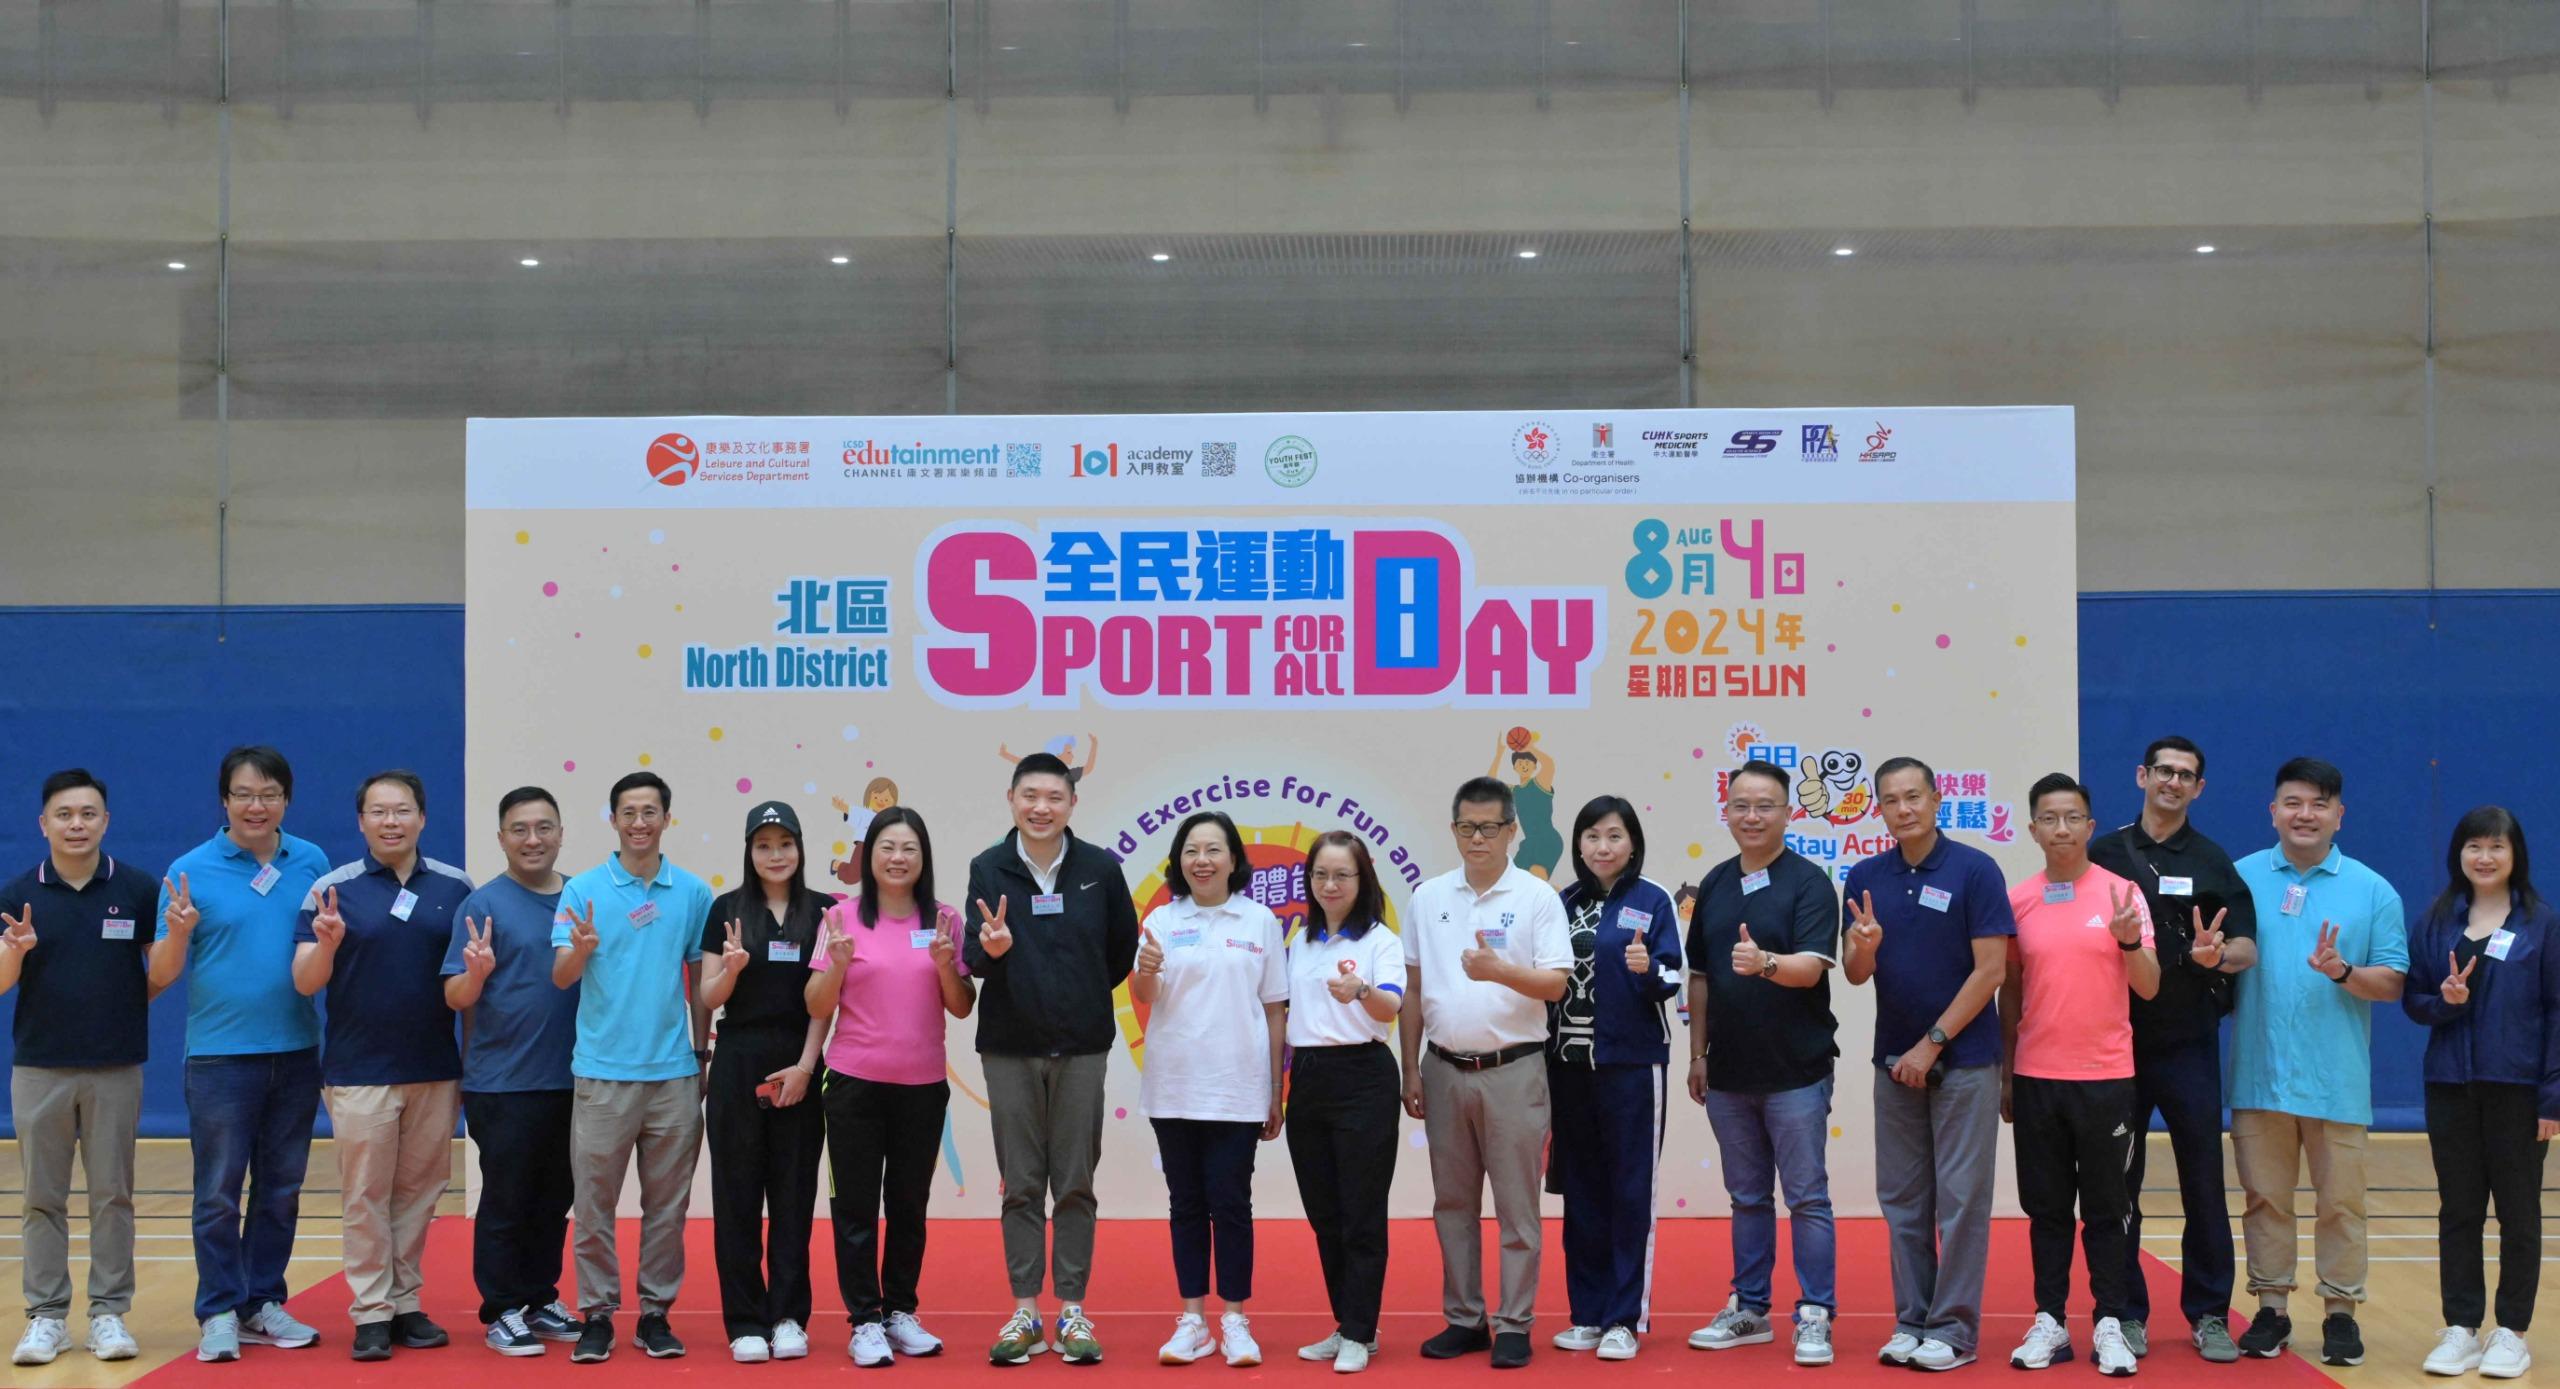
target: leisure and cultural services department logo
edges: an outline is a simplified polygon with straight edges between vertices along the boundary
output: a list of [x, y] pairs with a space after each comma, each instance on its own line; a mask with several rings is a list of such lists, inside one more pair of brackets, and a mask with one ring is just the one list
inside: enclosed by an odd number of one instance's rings
[[668, 433], [657, 437], [649, 446], [645, 458], [646, 469], [657, 482], [668, 486], [681, 486], [693, 476], [699, 467], [700, 451], [695, 441], [683, 433]]

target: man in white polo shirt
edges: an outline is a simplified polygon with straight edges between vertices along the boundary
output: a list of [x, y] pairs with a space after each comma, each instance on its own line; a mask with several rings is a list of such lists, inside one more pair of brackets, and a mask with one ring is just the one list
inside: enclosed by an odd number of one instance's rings
[[[1565, 914], [1556, 891], [1509, 860], [1518, 833], [1512, 792], [1498, 780], [1480, 776], [1461, 785], [1454, 799], [1452, 831], [1463, 865], [1416, 888], [1407, 917], [1407, 999], [1401, 1030], [1405, 1108], [1425, 1122], [1434, 1188], [1434, 1217], [1443, 1260], [1445, 1329], [1422, 1345], [1424, 1357], [1443, 1360], [1490, 1348], [1494, 1369], [1525, 1367], [1540, 1258], [1541, 1161], [1549, 1127], [1549, 1097], [1541, 1057], [1547, 1034], [1547, 1004], [1564, 995], [1572, 955]], [[1499, 1304], [1487, 1326], [1481, 1269], [1481, 1193], [1489, 1178], [1502, 1238]]]

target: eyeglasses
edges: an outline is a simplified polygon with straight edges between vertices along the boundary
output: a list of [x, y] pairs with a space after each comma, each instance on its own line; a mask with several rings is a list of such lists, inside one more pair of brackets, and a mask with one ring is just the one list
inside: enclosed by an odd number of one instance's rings
[[1782, 812], [1786, 808], [1778, 803], [1764, 802], [1732, 802], [1728, 804], [1728, 814], [1735, 818], [1762, 818]]
[[398, 824], [410, 822], [418, 818], [419, 812], [413, 807], [400, 807], [386, 808], [378, 807], [365, 810], [361, 816], [366, 822], [376, 824]]
[[2155, 778], [2175, 783], [2199, 783], [2202, 779], [2201, 773], [2197, 770], [2155, 764], [2145, 769]]
[[2036, 826], [2048, 829], [2063, 827], [2077, 829], [2091, 822], [2091, 817], [2085, 813], [2073, 812], [2047, 813], [2034, 817], [2033, 822]]
[[232, 805], [244, 807], [252, 806], [270, 808], [282, 806], [287, 802], [287, 795], [280, 791], [270, 791], [256, 792], [236, 789], [227, 793], [226, 800]]
[[556, 837], [560, 832], [560, 826], [551, 820], [536, 823], [508, 825], [502, 832], [505, 838], [519, 842]]
[[615, 817], [617, 821], [624, 824], [643, 825], [660, 823], [664, 814], [658, 807], [635, 807], [621, 812]]
[[1320, 871], [1310, 875], [1310, 881], [1318, 886], [1352, 886], [1357, 884], [1359, 877], [1356, 871]]
[[1499, 836], [1501, 832], [1516, 823], [1513, 819], [1506, 819], [1495, 822], [1454, 821], [1451, 828], [1461, 839], [1476, 840], [1490, 840]]

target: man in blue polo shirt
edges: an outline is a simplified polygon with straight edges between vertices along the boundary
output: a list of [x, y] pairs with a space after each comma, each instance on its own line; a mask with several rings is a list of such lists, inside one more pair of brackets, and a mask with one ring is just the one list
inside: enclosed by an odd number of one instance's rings
[[1997, 1015], [1988, 1007], [2005, 977], [2008, 940], [2017, 932], [2004, 879], [1988, 854], [1945, 838], [1939, 826], [1940, 795], [1935, 772], [1917, 759], [1897, 756], [1878, 767], [1873, 783], [1879, 809], [1898, 846], [1852, 866], [1843, 888], [1847, 929], [1842, 971], [1852, 986], [1878, 980], [1874, 1094], [1879, 1202], [1888, 1224], [1897, 1324], [1879, 1359], [1929, 1370], [1949, 1370], [1975, 1360], [1996, 1174], [2001, 1040]]
[[224, 830], [171, 864], [163, 891], [149, 978], [155, 991], [189, 974], [185, 1085], [193, 1166], [193, 1243], [198, 1272], [199, 1361], [236, 1361], [242, 1342], [292, 1349], [315, 1344], [318, 1332], [285, 1313], [285, 1269], [292, 1251], [320, 1086], [317, 1006], [292, 985], [298, 906], [329, 864], [317, 846], [280, 829], [292, 795], [291, 765], [272, 747], [243, 745], [223, 757], [216, 787], [228, 821]]
[[2366, 1131], [2371, 1119], [2370, 1005], [2399, 1000], [2409, 963], [2403, 906], [2395, 890], [2372, 869], [2338, 851], [2334, 841], [2344, 815], [2342, 773], [2324, 760], [2297, 757], [2280, 767], [2270, 811], [2279, 842], [2234, 865], [2255, 904], [2262, 964], [2237, 976], [2230, 1093], [2232, 1146], [2245, 1199], [2243, 1226], [2249, 1291], [2258, 1296], [2260, 1308], [2238, 1345], [2246, 1355], [2273, 1358], [2292, 1335], [2287, 1303], [2298, 1269], [2294, 1192], [2300, 1166], [2307, 1157], [2315, 1192], [2315, 1264], [2324, 1311], [2321, 1359], [2331, 1365], [2360, 1364], [2364, 1351], [2353, 1309], [2366, 1295]]
[[577, 1269], [583, 1322], [572, 1363], [601, 1362], [612, 1352], [613, 1316], [622, 1302], [614, 1220], [626, 1170], [636, 1149], [643, 1215], [637, 1289], [642, 1307], [633, 1342], [654, 1359], [685, 1354], [667, 1321], [684, 1273], [683, 1235], [702, 1131], [703, 1039], [695, 1035], [687, 1000], [687, 966], [697, 959], [713, 896], [701, 879], [666, 860], [659, 847], [672, 797], [663, 779], [638, 771], [617, 781], [608, 800], [619, 844], [617, 853], [564, 887], [552, 930], [554, 984], [581, 987], [572, 1069], [576, 1096], [572, 1130]]
[[372, 775], [358, 789], [358, 818], [369, 853], [324, 875], [306, 895], [297, 930], [293, 982], [304, 995], [329, 990], [322, 1078], [341, 1170], [344, 1266], [351, 1296], [352, 1359], [388, 1360], [394, 1347], [440, 1348], [449, 1337], [420, 1310], [421, 1266], [428, 1225], [447, 1186], [461, 1070], [453, 1016], [442, 996], [440, 968], [457, 910], [473, 889], [467, 875], [418, 851], [425, 820], [423, 783], [413, 772], [393, 769]]
[[21, 1250], [29, 1326], [12, 1359], [18, 1365], [49, 1364], [70, 1342], [69, 1195], [75, 1150], [85, 1174], [89, 1214], [88, 1351], [102, 1361], [132, 1358], [138, 1347], [122, 1322], [134, 1298], [133, 1167], [147, 1039], [149, 921], [157, 906], [158, 879], [147, 870], [104, 856], [101, 843], [108, 827], [107, 788], [83, 768], [51, 774], [42, 785], [40, 823], [49, 855], [0, 893], [0, 995], [18, 989], [10, 1080], [14, 1120], [24, 1168]]
[[483, 1186], [473, 1226], [473, 1270], [488, 1347], [507, 1356], [541, 1355], [544, 1341], [575, 1341], [581, 1330], [574, 1314], [558, 1301], [563, 1249], [574, 1192], [571, 1163], [572, 1067], [580, 988], [553, 986], [551, 932], [564, 880], [555, 870], [564, 832], [554, 797], [539, 787], [521, 787], [500, 799], [498, 839], [508, 870], [473, 893], [457, 916], [442, 967], [445, 1001], [464, 1018], [462, 1105], [478, 1155]]

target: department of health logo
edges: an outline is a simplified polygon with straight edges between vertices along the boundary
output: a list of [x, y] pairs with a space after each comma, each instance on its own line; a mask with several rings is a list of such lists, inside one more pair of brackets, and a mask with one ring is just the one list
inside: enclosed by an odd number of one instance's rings
[[1303, 485], [1312, 479], [1318, 467], [1318, 455], [1315, 446], [1303, 436], [1287, 435], [1275, 440], [1266, 451], [1265, 466], [1267, 477], [1281, 486], [1295, 488]]
[[646, 469], [657, 482], [669, 486], [681, 486], [697, 472], [701, 453], [695, 441], [683, 433], [669, 433], [657, 437], [648, 448], [645, 458]]
[[1555, 429], [1545, 420], [1530, 420], [1515, 430], [1513, 445], [1515, 458], [1524, 465], [1542, 467], [1553, 464], [1561, 458], [1561, 445]]

